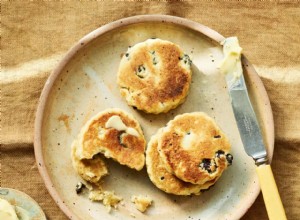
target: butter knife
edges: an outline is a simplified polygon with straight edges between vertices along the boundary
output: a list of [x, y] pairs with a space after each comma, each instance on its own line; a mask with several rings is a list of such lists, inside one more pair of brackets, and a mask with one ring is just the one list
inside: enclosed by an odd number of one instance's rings
[[[235, 74], [235, 72], [230, 71], [225, 75], [228, 90], [231, 98], [231, 103], [233, 111], [237, 124], [241, 139], [245, 149], [246, 153], [254, 159], [256, 166], [256, 171], [258, 175], [259, 181], [267, 211], [270, 220], [283, 220], [287, 219], [285, 213], [282, 203], [270, 165], [269, 166], [266, 150], [257, 118], [253, 109], [248, 93], [242, 69], [241, 64], [237, 63], [237, 67], [241, 69], [240, 75]], [[239, 62], [241, 58], [239, 54]]]

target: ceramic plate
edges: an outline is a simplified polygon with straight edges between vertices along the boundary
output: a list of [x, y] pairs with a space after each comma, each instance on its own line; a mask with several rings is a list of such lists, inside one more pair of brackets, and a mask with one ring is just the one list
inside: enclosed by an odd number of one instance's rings
[[[254, 161], [246, 155], [242, 145], [231, 107], [224, 77], [218, 71], [218, 66], [223, 57], [222, 48], [219, 43], [225, 38], [216, 32], [198, 23], [176, 17], [157, 15], [130, 17], [104, 26], [92, 32], [80, 40], [68, 53], [48, 79], [42, 93], [37, 113], [35, 128], [35, 150], [36, 158], [40, 172], [51, 195], [66, 215], [73, 219], [132, 219], [132, 214], [138, 219], [238, 219], [245, 213], [255, 200], [259, 193], [259, 185], [255, 170]], [[70, 155], [72, 142], [84, 124], [91, 117], [100, 111], [114, 107], [120, 108], [134, 115], [142, 125], [147, 141], [160, 128], [177, 115], [187, 112], [202, 111], [213, 117], [222, 129], [228, 136], [232, 144], [233, 164], [222, 176], [213, 188], [199, 196], [190, 196], [186, 197], [169, 195], [156, 188], [149, 179], [145, 169], [139, 172], [133, 171], [108, 159], [110, 175], [104, 179], [104, 189], [113, 191], [124, 198], [124, 204], [109, 214], [103, 205], [89, 201], [86, 195], [76, 195], [75, 186], [80, 179], [72, 167]], [[185, 102], [174, 110], [166, 114], [154, 115], [146, 114], [129, 107], [120, 95], [116, 82], [118, 66], [122, 56], [129, 46], [143, 41], [149, 38], [159, 38], [171, 41], [179, 45], [193, 60], [193, 71], [192, 82], [189, 94]], [[274, 137], [272, 113], [268, 97], [262, 83], [249, 62], [243, 56], [244, 73], [249, 88], [249, 92], [261, 125], [270, 158], [272, 157]], [[138, 212], [130, 201], [130, 196], [139, 194], [153, 197], [154, 203], [144, 215]]]
[[11, 205], [20, 207], [28, 212], [28, 215], [30, 220], [46, 220], [46, 217], [43, 211], [36, 201], [26, 194], [17, 190], [9, 188], [0, 188], [0, 198], [7, 200]]

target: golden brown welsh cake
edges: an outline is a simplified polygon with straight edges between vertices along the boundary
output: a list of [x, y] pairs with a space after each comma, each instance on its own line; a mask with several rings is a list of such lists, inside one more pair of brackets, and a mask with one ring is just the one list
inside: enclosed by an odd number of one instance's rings
[[230, 145], [229, 141], [223, 132], [219, 128], [214, 121], [214, 120], [204, 113], [200, 112], [196, 112], [192, 113], [187, 113], [177, 116], [167, 124], [167, 125], [162, 131], [158, 141], [158, 150], [162, 159], [166, 165], [166, 169], [180, 179], [193, 184], [204, 184], [209, 181], [212, 181], [219, 177], [222, 173], [232, 161], [232, 157], [229, 153], [230, 149]]
[[216, 178], [201, 185], [199, 184], [194, 184], [187, 182], [182, 181], [166, 169], [166, 165], [163, 160], [160, 156], [157, 148], [158, 140], [162, 130], [160, 129], [156, 134], [152, 136], [150, 141], [148, 144], [146, 154], [146, 162], [147, 170], [150, 180], [160, 189], [168, 193], [179, 195], [189, 195], [194, 194], [198, 195], [203, 190], [207, 189], [211, 186], [216, 182], [217, 178]]
[[125, 98], [128, 104], [146, 112], [156, 114], [168, 111], [176, 107], [183, 102], [188, 93], [191, 81], [191, 59], [175, 44], [166, 40], [156, 39], [148, 39], [129, 48], [125, 55], [122, 57], [119, 68], [117, 81], [120, 88], [121, 95]]
[[78, 146], [76, 151], [76, 155], [80, 160], [85, 159], [90, 159], [99, 153], [104, 155], [105, 157], [114, 159], [116, 161], [121, 164], [140, 171], [143, 167], [145, 162], [145, 157], [144, 153], [146, 144], [143, 133], [139, 124], [132, 116], [119, 109], [109, 109], [99, 113], [86, 123], [79, 135], [78, 142]]

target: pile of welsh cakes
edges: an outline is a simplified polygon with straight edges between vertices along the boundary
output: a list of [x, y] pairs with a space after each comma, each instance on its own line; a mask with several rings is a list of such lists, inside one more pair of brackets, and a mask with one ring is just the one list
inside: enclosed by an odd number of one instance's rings
[[147, 148], [146, 155], [146, 159], [147, 171], [152, 182], [160, 189], [168, 193], [180, 195], [200, 194], [201, 190], [206, 190], [216, 182], [223, 172], [232, 161], [232, 157], [229, 153], [230, 149], [230, 144], [224, 133], [218, 127], [212, 119], [204, 113], [200, 112], [194, 112], [179, 115], [169, 122], [166, 127], [161, 128], [156, 134], [152, 136]]
[[[72, 159], [74, 168], [83, 179], [94, 184], [99, 184], [103, 176], [108, 175], [109, 171], [104, 158], [111, 158], [121, 164], [138, 171], [146, 164], [149, 177], [156, 187], [168, 193], [179, 195], [197, 194], [215, 184], [223, 172], [232, 162], [232, 158], [229, 141], [213, 119], [203, 112], [195, 112], [178, 115], [164, 127], [159, 129], [151, 138], [146, 149], [146, 141], [139, 122], [131, 115], [120, 109], [108, 109], [99, 113], [87, 122], [72, 145]], [[183, 103], [188, 93], [192, 76], [191, 66], [192, 62], [188, 55], [181, 50], [178, 45], [168, 41], [157, 39], [148, 39], [129, 48], [122, 58], [120, 63], [117, 80], [121, 94], [129, 105], [138, 110], [153, 114], [165, 113]]]

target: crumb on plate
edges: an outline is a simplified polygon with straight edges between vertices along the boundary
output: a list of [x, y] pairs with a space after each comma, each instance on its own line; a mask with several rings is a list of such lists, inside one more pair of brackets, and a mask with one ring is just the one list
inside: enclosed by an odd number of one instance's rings
[[150, 197], [146, 196], [140, 196], [142, 195], [135, 196], [135, 195], [131, 197], [131, 201], [135, 204], [136, 209], [137, 209], [141, 212], [145, 212], [150, 205], [151, 205], [153, 200]]
[[111, 207], [116, 208], [117, 208], [118, 203], [123, 199], [115, 194], [113, 191], [106, 191], [98, 190], [94, 190], [89, 193], [89, 199], [93, 201], [101, 201], [108, 210], [108, 213], [111, 209]]

